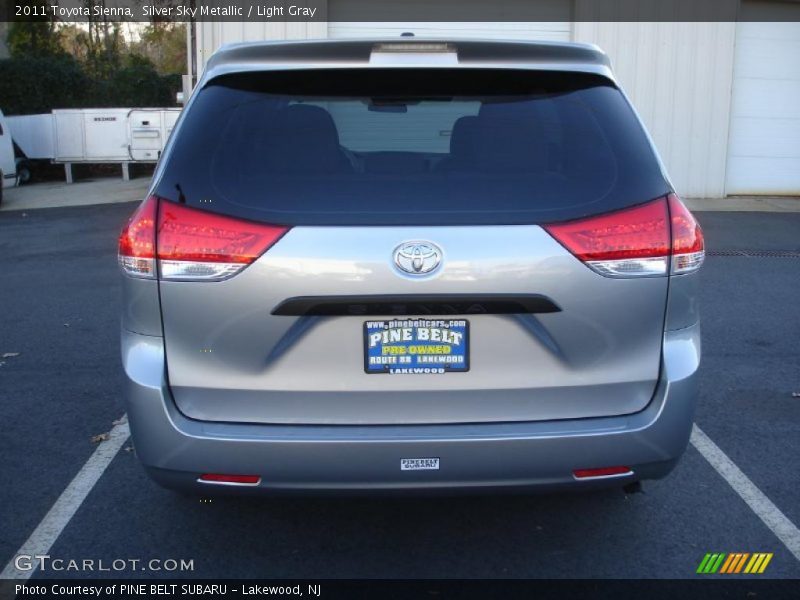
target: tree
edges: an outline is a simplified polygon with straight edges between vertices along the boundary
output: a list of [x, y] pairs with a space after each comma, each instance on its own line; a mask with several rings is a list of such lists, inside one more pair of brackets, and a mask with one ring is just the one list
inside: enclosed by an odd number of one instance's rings
[[91, 83], [77, 62], [68, 56], [47, 57], [23, 56], [0, 61], [0, 79], [3, 83], [0, 87], [0, 106], [6, 114], [11, 115], [44, 113], [56, 108], [69, 108], [84, 107], [91, 103], [89, 96], [92, 88]]
[[174, 103], [174, 95], [167, 80], [159, 75], [150, 61], [143, 57], [136, 55], [130, 55], [126, 60], [124, 66], [115, 70], [111, 76], [106, 82], [106, 92], [104, 96], [110, 106], [157, 106], [170, 105]]
[[[63, 56], [64, 52], [60, 40], [60, 33], [56, 22], [52, 16], [28, 16], [26, 21], [16, 21], [11, 23], [8, 33], [7, 43], [11, 57], [50, 57]], [[32, 9], [41, 10], [41, 3], [34, 0], [21, 0], [17, 3], [22, 6], [28, 6]]]
[[[103, 79], [108, 77], [121, 66], [126, 48], [126, 44], [119, 22], [110, 23], [106, 17], [89, 17], [88, 30], [84, 35], [77, 37], [83, 43], [85, 50], [85, 63], [88, 73], [96, 78]], [[95, 4], [104, 4], [104, 0], [84, 0], [89, 7]]]
[[[180, 90], [182, 73], [186, 63], [185, 30], [183, 25], [155, 21], [148, 24], [129, 25], [128, 37], [122, 23], [110, 21], [102, 16], [92, 16], [86, 23], [58, 23], [46, 17], [37, 17], [33, 20], [12, 23], [8, 42], [13, 58], [0, 61], [0, 106], [9, 114], [24, 114], [48, 112], [52, 109], [121, 106], [174, 106], [176, 92]], [[106, 0], [80, 0], [92, 15], [94, 6], [104, 5]], [[18, 0], [22, 2], [32, 3], [40, 0]], [[169, 2], [174, 0], [152, 0], [159, 3]]]
[[186, 69], [186, 23], [154, 22], [141, 29], [139, 41], [131, 45], [131, 51], [146, 57], [150, 60], [161, 75], [176, 74], [184, 73]]

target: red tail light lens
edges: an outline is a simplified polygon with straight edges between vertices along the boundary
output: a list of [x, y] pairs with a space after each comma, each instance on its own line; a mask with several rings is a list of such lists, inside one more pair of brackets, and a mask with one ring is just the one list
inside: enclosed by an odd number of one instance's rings
[[644, 205], [608, 214], [570, 222], [546, 226], [547, 231], [572, 252], [575, 256], [583, 261], [614, 260], [633, 258], [665, 256], [669, 254], [670, 246], [666, 204], [662, 198]]
[[118, 261], [123, 270], [130, 275], [138, 277], [151, 278], [156, 278], [155, 261], [156, 244], [155, 235], [155, 224], [157, 213], [158, 203], [156, 197], [149, 197], [139, 206], [123, 229], [119, 237], [118, 254]]
[[158, 219], [157, 235], [159, 264], [162, 279], [194, 279], [217, 280], [226, 278], [238, 272], [261, 255], [273, 245], [288, 231], [287, 227], [264, 224], [232, 218], [191, 208], [170, 202], [162, 201]]
[[676, 195], [670, 193], [668, 201], [671, 222], [672, 244], [673, 257], [671, 270], [673, 274], [680, 274], [695, 271], [700, 268], [704, 260], [704, 238], [702, 230], [699, 224], [691, 213]]
[[122, 232], [119, 244], [119, 262], [128, 274], [141, 277], [156, 277], [155, 260], [157, 259], [161, 278], [167, 280], [195, 280], [218, 281], [232, 276], [254, 261], [279, 240], [290, 228], [237, 219], [191, 208], [150, 196], [138, 209]]
[[543, 226], [545, 230], [580, 260], [602, 275], [612, 277], [662, 276], [667, 274], [672, 255], [673, 273], [683, 273], [698, 269], [702, 262], [703, 252], [702, 232], [691, 214], [674, 194], [666, 196], [639, 206], [589, 218]]

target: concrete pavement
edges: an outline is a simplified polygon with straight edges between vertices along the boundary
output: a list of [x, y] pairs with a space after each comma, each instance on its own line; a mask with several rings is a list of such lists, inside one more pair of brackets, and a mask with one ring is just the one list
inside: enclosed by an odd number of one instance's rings
[[125, 181], [118, 177], [79, 181], [74, 183], [56, 182], [39, 183], [21, 186], [4, 190], [0, 211], [29, 210], [59, 207], [79, 206], [139, 201], [144, 198], [150, 183], [150, 177], [142, 177]]

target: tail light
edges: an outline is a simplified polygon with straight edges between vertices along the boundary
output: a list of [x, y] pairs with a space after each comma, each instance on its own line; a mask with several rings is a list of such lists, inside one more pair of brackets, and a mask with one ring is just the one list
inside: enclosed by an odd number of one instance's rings
[[161, 201], [158, 218], [157, 237], [157, 255], [161, 279], [222, 280], [232, 276], [254, 261], [281, 238], [287, 232], [288, 228], [237, 219], [187, 207], [184, 205]]
[[137, 210], [120, 236], [119, 261], [124, 271], [133, 276], [156, 278], [155, 259], [162, 280], [194, 280], [217, 281], [229, 278], [239, 272], [254, 261], [273, 245], [288, 231], [287, 227], [264, 224], [223, 216], [173, 203], [151, 196]]
[[704, 259], [704, 245], [702, 231], [698, 223], [676, 195], [670, 194], [646, 204], [594, 217], [544, 226], [545, 230], [574, 255], [592, 269], [604, 276], [617, 278], [667, 275], [670, 270], [674, 275], [697, 271]]
[[672, 247], [672, 257], [671, 270], [672, 274], [680, 274], [692, 272], [699, 269], [705, 259], [704, 244], [704, 239], [701, 227], [694, 217], [676, 195], [670, 194], [668, 198], [668, 202], [671, 221]]
[[157, 199], [152, 196], [139, 206], [121, 232], [118, 249], [118, 260], [122, 269], [129, 275], [146, 278], [156, 278], [155, 254], [156, 250], [155, 227], [158, 205]]

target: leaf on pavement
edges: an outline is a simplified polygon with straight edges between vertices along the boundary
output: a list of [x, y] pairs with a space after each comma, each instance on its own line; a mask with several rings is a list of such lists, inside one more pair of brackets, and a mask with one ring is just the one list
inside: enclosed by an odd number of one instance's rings
[[94, 436], [92, 436], [91, 441], [93, 443], [99, 443], [105, 441], [107, 441], [110, 437], [110, 435], [107, 431], [106, 433], [102, 433]]

